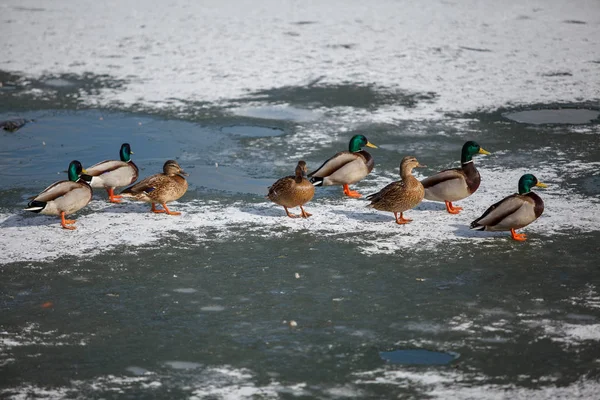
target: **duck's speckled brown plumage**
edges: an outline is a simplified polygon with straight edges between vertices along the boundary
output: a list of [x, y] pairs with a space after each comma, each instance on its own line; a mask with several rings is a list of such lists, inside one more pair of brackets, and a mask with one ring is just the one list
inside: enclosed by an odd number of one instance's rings
[[121, 196], [132, 198], [139, 201], [152, 203], [152, 211], [156, 212], [154, 205], [156, 202], [162, 204], [168, 214], [171, 214], [165, 206], [166, 203], [179, 199], [185, 194], [188, 188], [188, 181], [181, 175], [188, 175], [179, 165], [175, 160], [168, 160], [163, 167], [163, 173], [150, 176], [121, 192]]
[[372, 203], [367, 206], [382, 211], [394, 212], [394, 214], [401, 213], [413, 208], [421, 202], [424, 197], [424, 189], [422, 184], [412, 174], [412, 169], [421, 166], [414, 157], [408, 156], [403, 158], [400, 167], [400, 173], [402, 180], [393, 182], [388, 185], [378, 192], [367, 197]]
[[289, 213], [288, 209], [299, 206], [302, 212], [301, 216], [306, 218], [311, 215], [305, 212], [302, 206], [313, 198], [315, 190], [313, 185], [306, 178], [307, 167], [305, 161], [299, 161], [294, 176], [286, 176], [276, 181], [273, 185], [269, 187], [268, 198], [276, 204], [283, 206], [288, 216], [293, 217], [297, 217]]

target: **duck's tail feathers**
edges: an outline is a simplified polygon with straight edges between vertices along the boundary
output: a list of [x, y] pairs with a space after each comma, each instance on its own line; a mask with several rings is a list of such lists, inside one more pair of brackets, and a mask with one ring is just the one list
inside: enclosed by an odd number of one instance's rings
[[470, 225], [470, 229], [474, 230], [478, 230], [482, 231], [485, 230], [485, 226], [484, 225], [480, 225], [478, 224], [478, 220], [474, 220]]
[[41, 212], [46, 206], [47, 203], [42, 201], [32, 200], [32, 201], [28, 203], [28, 207], [23, 210], [30, 211], [37, 213]]
[[314, 176], [310, 178], [310, 182], [314, 185], [312, 186], [323, 186], [323, 182], [324, 178], [320, 177], [314, 177]]

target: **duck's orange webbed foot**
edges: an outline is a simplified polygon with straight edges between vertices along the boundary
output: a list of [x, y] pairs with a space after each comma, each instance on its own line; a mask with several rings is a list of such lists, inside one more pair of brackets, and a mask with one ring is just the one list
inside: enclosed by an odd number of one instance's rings
[[151, 212], [156, 213], [163, 213], [167, 212], [165, 210], [157, 209], [154, 202], [153, 204], [152, 202], [152, 205]]
[[301, 215], [291, 214], [288, 209], [288, 208], [284, 206], [284, 208], [288, 217], [293, 218], [297, 218], [301, 217]]
[[162, 203], [163, 209], [164, 207], [164, 212], [169, 215], [181, 215], [181, 212], [171, 211], [168, 208], [166, 204], [167, 203]]
[[354, 198], [359, 198], [363, 196], [359, 193], [360, 192], [350, 190], [348, 184], [344, 184], [343, 187], [343, 191], [346, 196]]
[[305, 211], [301, 205], [300, 207], [302, 214], [301, 214], [303, 218], [307, 218], [311, 216], [312, 216], [312, 214]]
[[400, 213], [400, 217], [398, 217], [398, 213], [394, 212], [394, 214], [396, 221], [397, 224], [406, 224], [412, 221], [412, 219], [407, 219], [403, 217], [403, 213]]
[[519, 234], [513, 229], [511, 229], [511, 238], [517, 241], [526, 241], [527, 239], [526, 234]]
[[71, 230], [75, 230], [77, 228], [74, 226], [70, 226], [76, 222], [77, 221], [73, 220], [65, 219], [65, 213], [63, 212], [62, 211], [60, 215], [61, 217], [61, 226], [65, 229]]
[[114, 194], [114, 188], [108, 188], [107, 190], [109, 198], [109, 202], [114, 203], [121, 203], [121, 200], [122, 196]]
[[452, 203], [453, 202], [445, 201], [446, 208], [448, 213], [455, 214], [459, 214], [462, 209], [463, 211], [463, 207], [453, 206]]

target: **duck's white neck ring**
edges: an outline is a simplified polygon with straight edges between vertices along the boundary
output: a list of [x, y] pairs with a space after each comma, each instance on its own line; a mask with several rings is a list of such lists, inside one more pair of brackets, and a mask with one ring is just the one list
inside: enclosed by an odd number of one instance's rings
[[473, 163], [473, 160], [468, 160], [470, 161], [464, 162], [463, 161], [462, 165], [466, 165], [470, 163]]

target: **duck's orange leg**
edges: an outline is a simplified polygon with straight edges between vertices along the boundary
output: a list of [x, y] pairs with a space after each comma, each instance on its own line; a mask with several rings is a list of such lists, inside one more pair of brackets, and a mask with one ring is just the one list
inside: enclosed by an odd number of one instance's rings
[[312, 216], [312, 214], [305, 211], [301, 205], [300, 208], [302, 213], [302, 217], [305, 218], [307, 218], [311, 216]]
[[65, 219], [65, 212], [61, 212], [60, 214], [61, 218], [61, 226], [65, 229], [71, 230], [75, 230], [77, 228], [74, 226], [69, 226], [75, 223], [77, 221], [73, 220]]
[[350, 190], [348, 184], [344, 184], [343, 187], [343, 191], [345, 195], [354, 198], [359, 198], [363, 196], [359, 193], [360, 192]]
[[153, 204], [152, 202], [152, 206], [151, 211], [154, 213], [163, 213], [167, 212], [165, 210], [157, 209], [154, 202]]
[[527, 241], [526, 234], [520, 234], [516, 233], [515, 229], [511, 229], [511, 238], [517, 241]]
[[293, 218], [297, 218], [301, 217], [301, 215], [297, 215], [293, 214], [290, 213], [287, 207], [284, 206], [284, 208], [288, 217]]
[[167, 206], [166, 203], [162, 203], [162, 205], [166, 213], [166, 214], [171, 215], [181, 215], [181, 212], [170, 211]]
[[105, 189], [107, 190], [109, 198], [109, 202], [114, 203], [120, 203], [121, 201], [122, 196], [114, 194], [114, 188], [109, 188]]
[[463, 207], [453, 206], [451, 201], [445, 201], [446, 208], [448, 212], [448, 213], [455, 214], [459, 214], [462, 209], [463, 211]]
[[397, 212], [394, 212], [394, 214], [396, 221], [397, 224], [406, 224], [412, 221], [412, 219], [405, 219], [402, 212], [400, 213], [400, 217], [398, 217]]

